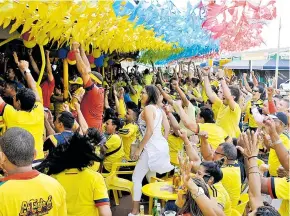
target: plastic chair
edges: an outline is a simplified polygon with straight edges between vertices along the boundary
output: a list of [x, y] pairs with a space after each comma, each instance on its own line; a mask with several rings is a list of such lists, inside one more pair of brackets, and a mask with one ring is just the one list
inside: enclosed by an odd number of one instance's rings
[[231, 216], [242, 216], [238, 210], [234, 209], [232, 209]]
[[248, 202], [249, 202], [249, 196], [246, 192], [245, 194], [241, 194], [240, 199], [240, 204], [239, 204], [235, 207], [231, 209], [233, 209], [237, 210], [240, 214], [241, 215], [243, 215], [244, 212]]
[[117, 205], [119, 205], [119, 198], [118, 191], [126, 191], [132, 194], [133, 192], [133, 182], [126, 179], [120, 178], [119, 179], [118, 175], [127, 174], [133, 174], [133, 170], [131, 171], [120, 171], [119, 168], [122, 167], [135, 166], [136, 164], [136, 162], [129, 162], [127, 163], [114, 163], [112, 166], [111, 172], [107, 174], [108, 173], [101, 174], [105, 177], [105, 180], [108, 191], [111, 190], [113, 191], [113, 194], [116, 206]]

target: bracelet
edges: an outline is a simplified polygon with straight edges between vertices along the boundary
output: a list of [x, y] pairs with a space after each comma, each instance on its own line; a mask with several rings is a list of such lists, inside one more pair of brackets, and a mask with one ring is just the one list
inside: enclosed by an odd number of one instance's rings
[[273, 148], [274, 146], [279, 144], [283, 144], [284, 143], [280, 140], [282, 139], [280, 139], [274, 142], [271, 143], [273, 144], [269, 146]]
[[196, 194], [192, 194], [192, 198], [195, 199], [197, 199], [199, 196], [204, 195], [204, 191], [203, 188], [199, 187], [198, 186], [198, 190]]
[[259, 156], [250, 156], [252, 157], [248, 157], [248, 161], [249, 160], [253, 158], [257, 158]]
[[258, 168], [258, 166], [251, 166], [253, 167], [249, 167], [248, 170], [249, 170], [256, 167]]

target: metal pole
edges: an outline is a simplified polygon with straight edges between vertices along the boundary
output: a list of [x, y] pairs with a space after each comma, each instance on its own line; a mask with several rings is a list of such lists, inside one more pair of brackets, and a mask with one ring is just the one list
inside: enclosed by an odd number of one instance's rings
[[279, 70], [278, 72], [279, 66], [279, 61], [280, 45], [280, 39], [281, 23], [281, 16], [279, 20], [279, 24], [278, 39], [278, 44], [277, 48], [276, 61], [275, 76], [275, 82], [276, 86], [275, 86], [277, 90], [278, 84], [278, 74]]

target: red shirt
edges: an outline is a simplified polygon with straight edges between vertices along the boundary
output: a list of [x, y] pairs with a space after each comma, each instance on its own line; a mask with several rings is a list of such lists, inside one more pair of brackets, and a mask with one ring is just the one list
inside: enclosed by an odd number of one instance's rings
[[43, 100], [43, 106], [46, 108], [50, 108], [50, 99], [54, 90], [55, 84], [55, 80], [49, 81], [48, 79], [41, 84]]
[[102, 132], [102, 118], [104, 107], [104, 90], [103, 88], [99, 88], [93, 83], [91, 79], [89, 79], [89, 80], [84, 86], [84, 87], [86, 91], [80, 105], [82, 113], [89, 127], [93, 127], [98, 129]]

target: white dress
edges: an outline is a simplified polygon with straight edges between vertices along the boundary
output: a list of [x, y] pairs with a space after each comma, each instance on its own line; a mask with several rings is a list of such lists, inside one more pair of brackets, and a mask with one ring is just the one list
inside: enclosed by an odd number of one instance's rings
[[[167, 141], [162, 134], [162, 128], [163, 110], [154, 106], [153, 107], [155, 108], [156, 112], [156, 116], [154, 120], [153, 134], [149, 140], [145, 145], [144, 149], [140, 157], [144, 154], [148, 154], [148, 166], [150, 170], [150, 171], [155, 172], [162, 174], [170, 171], [174, 168], [170, 163], [169, 146]], [[138, 124], [141, 132], [143, 136], [145, 135], [146, 131], [146, 125], [145, 121], [141, 118], [141, 115], [139, 115]]]

